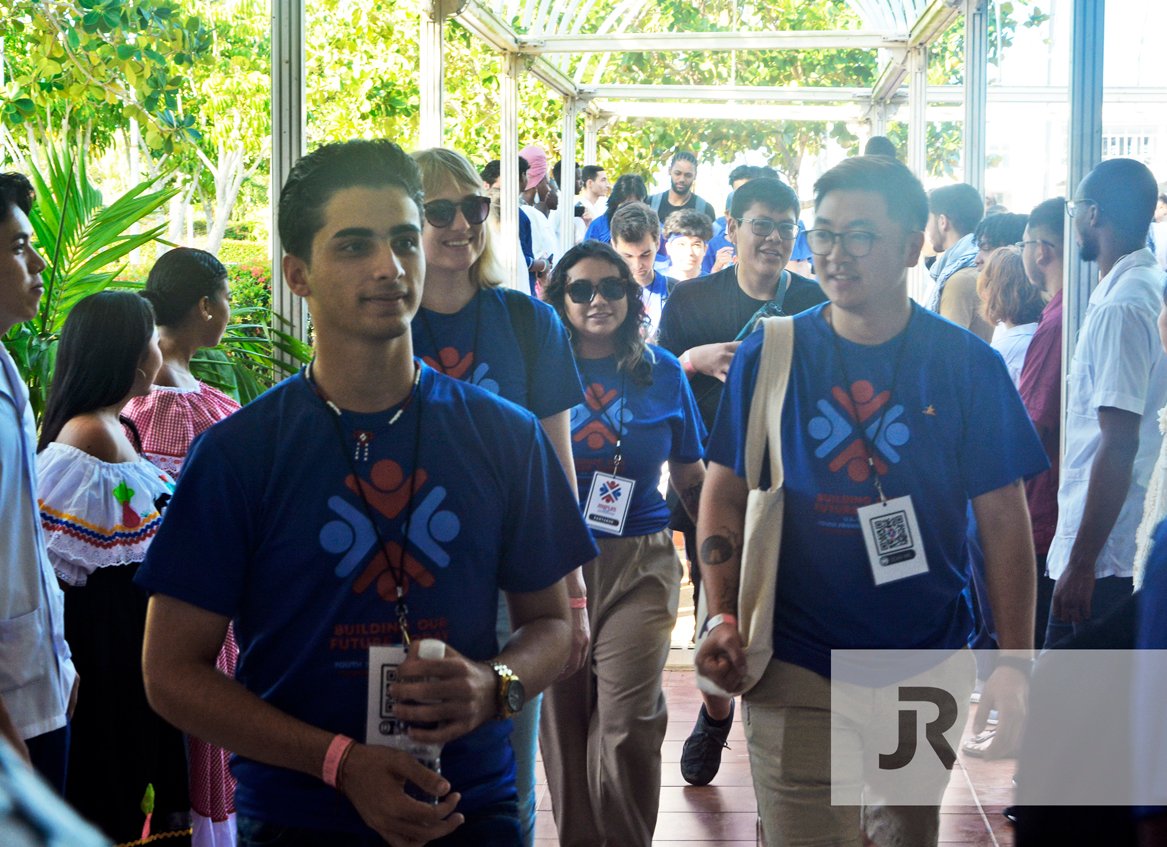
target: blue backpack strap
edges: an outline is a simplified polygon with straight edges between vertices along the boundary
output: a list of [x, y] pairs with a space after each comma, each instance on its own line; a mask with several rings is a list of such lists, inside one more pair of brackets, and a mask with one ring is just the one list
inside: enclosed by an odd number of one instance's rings
[[532, 297], [517, 290], [503, 287], [503, 292], [512, 327], [518, 340], [526, 375], [527, 398], [529, 403], [533, 384], [536, 355], [535, 322], [535, 306]]

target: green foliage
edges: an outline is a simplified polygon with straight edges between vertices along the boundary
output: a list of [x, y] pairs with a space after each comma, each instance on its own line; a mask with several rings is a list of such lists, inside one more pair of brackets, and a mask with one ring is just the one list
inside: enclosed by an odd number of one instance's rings
[[293, 373], [298, 366], [311, 360], [311, 347], [274, 325], [284, 322], [264, 306], [233, 307], [231, 321], [220, 345], [214, 349], [201, 351], [192, 361], [192, 372], [198, 378], [233, 396], [242, 404], [249, 403], [279, 380]]
[[85, 156], [49, 147], [46, 152], [47, 168], [45, 173], [30, 167], [30, 176], [38, 196], [31, 216], [36, 246], [49, 264], [43, 273], [44, 289], [36, 319], [13, 328], [4, 338], [30, 391], [32, 408], [38, 419], [44, 408], [44, 396], [50, 381], [60, 329], [73, 306], [82, 298], [112, 286], [122, 270], [124, 261], [132, 252], [155, 241], [164, 227], [157, 226], [138, 232], [130, 232], [171, 198], [173, 191], [153, 191], [154, 179], [139, 184], [106, 206], [99, 191], [89, 180]]
[[229, 285], [231, 301], [233, 306], [232, 315], [232, 322], [243, 322], [254, 313], [246, 310], [257, 308], [268, 309], [271, 303], [271, 274], [268, 264], [240, 264], [229, 266]]
[[230, 239], [225, 239], [216, 255], [225, 265], [242, 264], [270, 266], [269, 247], [265, 244], [249, 241]]

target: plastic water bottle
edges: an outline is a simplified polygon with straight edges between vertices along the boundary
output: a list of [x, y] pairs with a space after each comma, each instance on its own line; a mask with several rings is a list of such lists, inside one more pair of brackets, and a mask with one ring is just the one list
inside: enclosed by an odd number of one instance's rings
[[[438, 743], [415, 741], [407, 733], [391, 736], [392, 746], [413, 756], [423, 765], [436, 773], [441, 774], [441, 753], [443, 745]], [[439, 660], [445, 658], [446, 646], [444, 642], [434, 639], [424, 639], [418, 643], [418, 658], [425, 660]], [[441, 799], [423, 791], [411, 782], [407, 782], [405, 788], [406, 794], [420, 801], [435, 804]]]

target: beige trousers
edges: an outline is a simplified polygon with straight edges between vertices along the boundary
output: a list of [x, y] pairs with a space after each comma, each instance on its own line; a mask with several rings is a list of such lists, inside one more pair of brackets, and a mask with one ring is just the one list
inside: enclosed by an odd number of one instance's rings
[[599, 540], [600, 557], [584, 567], [592, 640], [588, 660], [579, 672], [545, 690], [540, 731], [543, 760], [561, 845], [568, 847], [650, 847], [658, 810], [661, 776], [661, 749], [667, 726], [667, 712], [660, 682], [677, 613], [681, 567], [667, 529], [653, 535]]
[[[768, 847], [860, 847], [864, 831], [878, 847], [932, 847], [938, 841], [939, 807], [950, 775], [944, 771], [910, 787], [915, 805], [889, 805], [880, 801], [871, 787], [876, 775], [867, 771], [872, 751], [890, 752], [896, 748], [896, 736], [873, 728], [875, 716], [896, 715], [902, 705], [895, 701], [897, 685], [882, 689], [843, 689], [833, 700], [830, 680], [803, 667], [773, 659], [758, 684], [743, 697], [743, 718], [759, 815]], [[967, 718], [969, 697], [975, 680], [975, 662], [970, 651], [961, 650], [923, 681], [951, 692], [957, 704], [957, 720], [947, 735], [957, 743]], [[849, 797], [862, 798], [862, 805], [832, 805], [832, 788]], [[832, 739], [832, 706], [838, 723]], [[921, 683], [917, 677], [902, 684]]]

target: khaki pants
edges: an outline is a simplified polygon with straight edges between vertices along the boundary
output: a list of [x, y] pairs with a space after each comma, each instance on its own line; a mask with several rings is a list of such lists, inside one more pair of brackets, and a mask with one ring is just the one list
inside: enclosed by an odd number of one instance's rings
[[[897, 714], [896, 687], [835, 692], [836, 732], [832, 740], [832, 691], [829, 679], [794, 664], [773, 660], [757, 685], [743, 697], [745, 731], [759, 813], [769, 847], [860, 847], [863, 831], [880, 847], [930, 847], [938, 842], [939, 806], [948, 781], [946, 773], [912, 789], [914, 794], [927, 800], [925, 805], [884, 805], [875, 795], [864, 762], [867, 745], [882, 753], [896, 749], [896, 735], [881, 734], [874, 741], [870, 730], [873, 714]], [[952, 692], [958, 707], [953, 748], [957, 749], [959, 735], [967, 719], [969, 697], [975, 680], [975, 661], [968, 650], [957, 652], [943, 667], [939, 681], [933, 671], [926, 681]], [[832, 786], [844, 788], [850, 796], [863, 798], [863, 805], [832, 805]]]
[[659, 806], [661, 762], [660, 752], [667, 726], [667, 712], [660, 682], [677, 613], [681, 568], [668, 531], [645, 536], [599, 540], [600, 557], [584, 567], [592, 638], [589, 658], [582, 670], [545, 691], [540, 732], [544, 763], [561, 845], [631, 847], [650, 846]]

